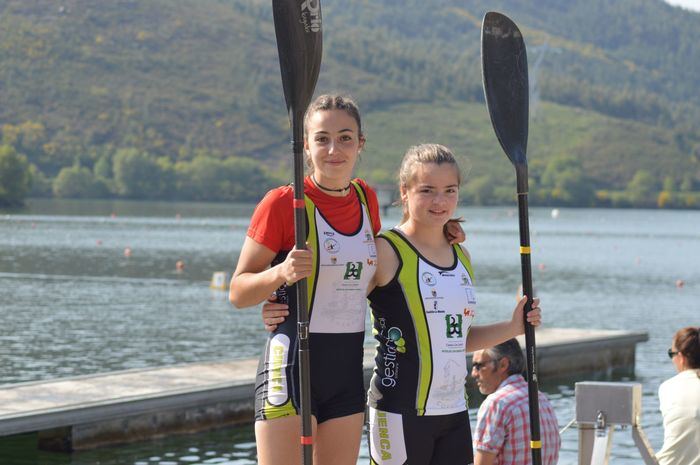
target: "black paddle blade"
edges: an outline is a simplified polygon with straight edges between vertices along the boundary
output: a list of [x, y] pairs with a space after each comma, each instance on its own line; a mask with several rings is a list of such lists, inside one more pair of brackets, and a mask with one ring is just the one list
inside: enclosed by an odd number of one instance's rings
[[483, 81], [486, 103], [495, 132], [503, 149], [514, 165], [527, 165], [526, 155], [528, 132], [528, 76], [526, 50], [522, 35], [515, 23], [503, 14], [488, 11], [484, 18], [482, 26], [481, 48]]
[[303, 115], [312, 98], [320, 69], [322, 53], [321, 10], [320, 0], [272, 0], [273, 14], [284, 93], [288, 112], [291, 120]]

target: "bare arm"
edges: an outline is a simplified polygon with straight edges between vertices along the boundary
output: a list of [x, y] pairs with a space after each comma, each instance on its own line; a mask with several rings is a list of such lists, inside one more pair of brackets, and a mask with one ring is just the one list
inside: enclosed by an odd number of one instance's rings
[[[467, 338], [466, 351], [471, 352], [487, 348], [494, 346], [516, 336], [524, 333], [523, 316], [524, 307], [528, 297], [523, 296], [514, 309], [512, 317], [510, 321], [505, 321], [492, 324], [472, 327]], [[541, 311], [539, 307], [539, 298], [533, 300], [532, 310], [527, 314], [527, 321], [535, 326], [541, 325]]]
[[377, 286], [384, 286], [392, 280], [399, 266], [399, 260], [394, 250], [386, 239], [380, 237], [376, 238], [377, 260], [377, 269], [368, 289], [368, 294]]
[[479, 450], [475, 450], [474, 465], [493, 465], [495, 462], [496, 454]]
[[246, 237], [235, 271], [231, 280], [229, 295], [230, 302], [238, 308], [250, 307], [260, 303], [269, 297], [271, 293], [284, 283], [292, 284], [300, 279], [310, 276], [312, 267], [312, 253], [308, 250], [301, 250], [293, 249], [288, 255], [284, 262], [272, 267], [269, 266], [276, 255], [276, 253], [265, 246], [254, 241], [251, 237]]

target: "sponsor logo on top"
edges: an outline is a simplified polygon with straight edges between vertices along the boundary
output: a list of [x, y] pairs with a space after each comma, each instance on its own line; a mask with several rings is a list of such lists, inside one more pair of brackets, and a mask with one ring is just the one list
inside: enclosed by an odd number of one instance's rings
[[432, 287], [436, 285], [436, 279], [434, 275], [432, 273], [428, 272], [424, 272], [421, 277], [422, 281], [427, 285]]
[[376, 258], [377, 256], [376, 248], [374, 242], [372, 242], [368, 244], [369, 257]]
[[359, 261], [357, 262], [346, 262], [346, 268], [345, 273], [343, 279], [346, 280], [360, 280], [363, 266], [363, 262]]
[[465, 289], [467, 300], [467, 302], [471, 305], [475, 305], [476, 303], [476, 299], [473, 287], [468, 285]]
[[462, 329], [462, 323], [463, 319], [461, 314], [445, 314], [446, 330], [446, 337], [451, 338], [456, 337], [461, 338], [463, 334]]
[[332, 238], [331, 238], [324, 240], [324, 247], [327, 252], [332, 253], [338, 253], [339, 251], [339, 246], [338, 241]]

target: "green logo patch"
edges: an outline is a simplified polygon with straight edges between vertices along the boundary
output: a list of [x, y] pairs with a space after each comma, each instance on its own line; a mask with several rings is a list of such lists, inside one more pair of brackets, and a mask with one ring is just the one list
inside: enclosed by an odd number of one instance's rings
[[451, 338], [456, 337], [461, 338], [463, 334], [462, 331], [462, 314], [445, 314], [446, 328], [446, 337]]
[[343, 280], [360, 280], [363, 264], [363, 262], [360, 261], [356, 262], [346, 262], [346, 268]]

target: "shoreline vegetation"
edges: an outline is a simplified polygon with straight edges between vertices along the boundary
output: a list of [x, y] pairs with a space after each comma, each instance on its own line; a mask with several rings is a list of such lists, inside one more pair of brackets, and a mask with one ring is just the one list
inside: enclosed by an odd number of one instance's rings
[[[529, 200], [532, 206], [559, 207], [595, 207], [700, 209], [700, 144], [685, 156], [672, 131], [544, 102], [530, 124]], [[68, 166], [52, 166], [51, 144], [42, 144], [43, 127], [27, 123], [16, 127], [6, 124], [0, 127], [4, 138], [0, 142], [0, 207], [22, 207], [25, 198], [108, 199], [237, 202], [258, 202], [271, 187], [290, 182], [290, 157], [261, 159], [227, 154], [205, 148], [170, 156], [132, 147], [120, 148], [109, 145], [70, 157]], [[461, 193], [462, 205], [485, 206], [507, 206], [516, 201], [513, 185], [514, 175], [504, 160], [492, 131], [484, 105], [480, 103], [449, 104], [438, 113], [429, 105], [404, 104], [368, 113], [367, 121], [368, 146], [355, 174], [395, 198], [395, 174], [404, 145], [433, 137], [453, 146], [465, 169], [465, 182]], [[467, 123], [455, 128], [455, 121], [461, 118]]]
[[[631, 200], [629, 191], [596, 191], [594, 200], [589, 204], [559, 203], [545, 197], [546, 191], [530, 189], [530, 206], [556, 209], [563, 208], [635, 209], [680, 210], [700, 210], [700, 192], [677, 192], [659, 191], [656, 195], [656, 201], [652, 198], [646, 202], [636, 203]], [[91, 202], [133, 202], [138, 203], [157, 202], [165, 204], [172, 204], [191, 203], [196, 205], [200, 203], [225, 205], [230, 203], [254, 206], [261, 197], [254, 199], [245, 198], [241, 199], [234, 198], [226, 199], [211, 198], [199, 199], [184, 198], [179, 196], [170, 198], [157, 198], [147, 197], [143, 198], [111, 196], [93, 197], [80, 197], [64, 198], [52, 196], [30, 196], [24, 199], [21, 204], [6, 204], [0, 203], [0, 213], [7, 214], [21, 214], [31, 210], [33, 201], [65, 200]], [[459, 207], [517, 207], [517, 199], [513, 193], [512, 198], [499, 202], [495, 201], [486, 203], [472, 203], [472, 198], [462, 199], [459, 203]], [[391, 207], [396, 208], [393, 202], [380, 205], [383, 209]]]
[[[196, 0], [136, 2], [129, 0], [100, 4], [85, 2], [58, 6], [48, 1], [6, 0], [0, 10], [0, 207], [20, 206], [29, 197], [218, 201], [257, 201], [270, 187], [290, 181], [289, 132], [273, 39], [272, 14], [268, 4], [250, 0]], [[700, 208], [700, 95], [697, 91], [700, 66], [700, 14], [684, 11], [657, 0], [542, 1], [535, 7], [513, 0], [503, 0], [497, 7], [523, 25], [530, 66], [530, 203], [534, 206]], [[462, 197], [467, 205], [510, 205], [513, 201], [513, 174], [495, 138], [483, 100], [479, 54], [480, 22], [494, 2], [450, 0], [438, 6], [416, 0], [377, 3], [372, 9], [359, 2], [340, 0], [327, 6], [324, 16], [324, 65], [318, 85], [319, 92], [344, 91], [356, 98], [365, 116], [366, 148], [357, 173], [372, 185], [392, 184], [405, 147], [436, 140], [468, 158], [470, 167]]]
[[[27, 198], [140, 200], [228, 202], [258, 202], [272, 186], [286, 183], [280, 171], [273, 172], [251, 158], [233, 157], [224, 160], [201, 154], [192, 160], [173, 163], [166, 158], [155, 158], [131, 148], [117, 150], [111, 165], [107, 162], [95, 164], [92, 169], [78, 164], [61, 169], [55, 178], [49, 180], [23, 155], [17, 153], [11, 146], [0, 146], [0, 208], [22, 208]], [[578, 207], [692, 209], [700, 209], [700, 192], [692, 190], [694, 185], [691, 175], [686, 175], [679, 184], [668, 175], [660, 185], [648, 170], [638, 170], [623, 190], [595, 189], [577, 158], [568, 156], [552, 158], [547, 164], [535, 162], [530, 175], [530, 205], [537, 207]], [[516, 198], [511, 186], [504, 186], [504, 180], [488, 174], [468, 179], [463, 188], [461, 205], [482, 206], [511, 206]], [[396, 192], [393, 183], [380, 183], [390, 198], [396, 198]], [[384, 181], [391, 177], [381, 171], [378, 177]]]

